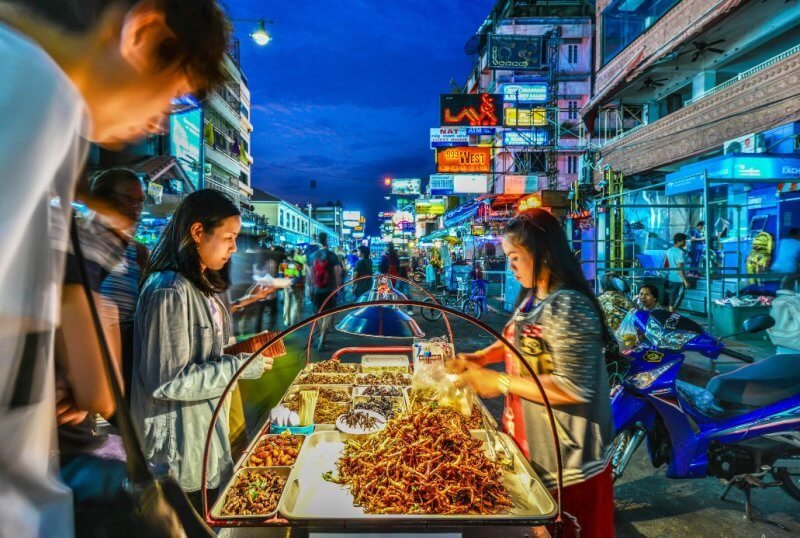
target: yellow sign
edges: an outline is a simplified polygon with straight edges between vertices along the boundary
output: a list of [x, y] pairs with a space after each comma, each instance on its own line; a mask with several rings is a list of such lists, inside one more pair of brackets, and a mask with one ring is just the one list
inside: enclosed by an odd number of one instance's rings
[[505, 126], [515, 127], [518, 126], [524, 127], [537, 126], [547, 126], [547, 116], [545, 108], [521, 109], [511, 107], [504, 109], [504, 122]]
[[541, 207], [542, 203], [540, 195], [538, 194], [533, 194], [522, 199], [519, 204], [518, 211], [522, 212], [528, 209], [537, 208]]

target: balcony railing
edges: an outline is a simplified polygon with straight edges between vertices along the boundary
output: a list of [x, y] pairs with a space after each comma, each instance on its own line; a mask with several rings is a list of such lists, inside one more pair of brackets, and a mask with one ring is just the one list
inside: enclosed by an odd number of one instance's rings
[[743, 72], [729, 80], [712, 88], [685, 102], [685, 106], [691, 105], [702, 99], [731, 86], [736, 83], [749, 77], [799, 52], [800, 52], [800, 43], [784, 52], [775, 56], [760, 64]]
[[240, 193], [238, 189], [232, 187], [225, 183], [223, 179], [216, 176], [205, 177], [206, 187], [222, 192], [230, 197], [238, 204], [240, 201]]

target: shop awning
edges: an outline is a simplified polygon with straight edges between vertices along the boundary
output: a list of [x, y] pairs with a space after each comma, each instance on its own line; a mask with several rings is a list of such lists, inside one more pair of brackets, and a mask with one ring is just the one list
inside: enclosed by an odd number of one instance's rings
[[708, 177], [711, 183], [790, 183], [800, 180], [800, 157], [785, 155], [751, 154], [729, 154], [686, 165], [676, 171], [666, 175], [665, 192], [667, 196], [702, 190], [704, 173]]
[[475, 217], [484, 202], [476, 200], [462, 205], [453, 210], [449, 211], [444, 215], [443, 222], [444, 226], [447, 227], [455, 226], [465, 222]]

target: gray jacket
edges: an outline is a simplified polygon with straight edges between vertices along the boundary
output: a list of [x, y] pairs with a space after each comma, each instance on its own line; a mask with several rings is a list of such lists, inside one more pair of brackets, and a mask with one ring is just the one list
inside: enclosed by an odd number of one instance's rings
[[[207, 297], [180, 273], [160, 272], [150, 276], [144, 285], [137, 305], [134, 323], [134, 347], [131, 401], [132, 414], [146, 456], [151, 464], [161, 466], [167, 465], [185, 491], [191, 492], [201, 489], [202, 455], [213, 412], [225, 387], [245, 361], [247, 355], [224, 355], [222, 349], [231, 334], [230, 316], [222, 305], [224, 324], [222, 332], [215, 329]], [[216, 423], [210, 449], [208, 487], [215, 488], [230, 477], [233, 465], [228, 436], [228, 414], [225, 408]], [[242, 374], [243, 379], [256, 379], [263, 374], [263, 361], [255, 360]]]

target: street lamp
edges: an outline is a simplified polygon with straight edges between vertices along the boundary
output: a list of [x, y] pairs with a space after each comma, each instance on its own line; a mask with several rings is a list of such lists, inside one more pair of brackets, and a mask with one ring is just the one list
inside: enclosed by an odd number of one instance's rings
[[273, 22], [262, 19], [229, 19], [233, 22], [249, 22], [257, 24], [256, 28], [249, 34], [250, 38], [259, 46], [265, 46], [272, 40], [272, 36], [266, 29], [266, 24], [273, 24]]

